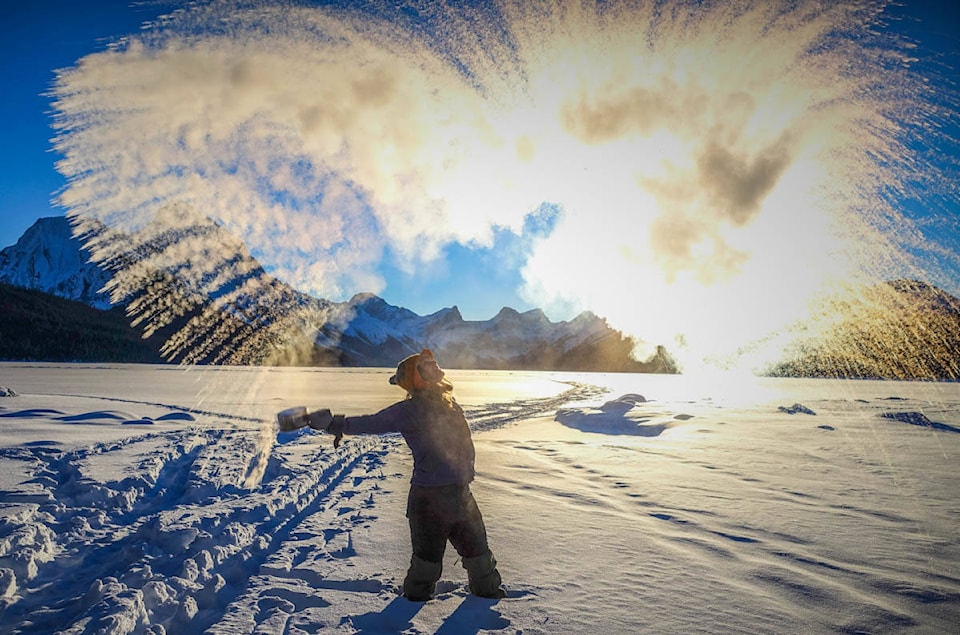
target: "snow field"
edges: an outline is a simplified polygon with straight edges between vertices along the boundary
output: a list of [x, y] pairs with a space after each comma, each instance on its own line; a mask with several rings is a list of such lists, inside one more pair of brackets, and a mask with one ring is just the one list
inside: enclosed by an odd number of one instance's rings
[[[0, 633], [583, 633], [588, 632], [697, 633], [950, 633], [960, 621], [960, 556], [956, 461], [960, 443], [960, 387], [890, 382], [770, 382], [746, 401], [719, 387], [712, 394], [685, 388], [682, 379], [637, 375], [528, 375], [471, 373], [452, 377], [475, 430], [478, 476], [473, 486], [509, 596], [500, 602], [471, 597], [457, 555], [449, 548], [435, 601], [415, 605], [397, 596], [410, 553], [404, 508], [411, 462], [401, 439], [351, 437], [335, 452], [328, 436], [308, 430], [277, 435], [268, 414], [295, 403], [332, 406], [336, 411], [363, 412], [390, 402], [397, 393], [384, 390], [382, 372], [236, 372], [210, 375], [217, 391], [202, 382], [193, 408], [186, 393], [197, 377], [169, 374], [169, 369], [134, 368], [130, 384], [119, 380], [118, 369], [3, 367], [3, 381], [20, 395], [0, 402]], [[84, 386], [82, 395], [57, 387], [60, 381]], [[322, 385], [309, 400], [303, 385]]]

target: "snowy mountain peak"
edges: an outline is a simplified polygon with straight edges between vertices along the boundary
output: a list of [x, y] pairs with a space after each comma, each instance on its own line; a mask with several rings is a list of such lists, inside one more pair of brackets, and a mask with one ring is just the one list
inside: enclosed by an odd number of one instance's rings
[[463, 323], [464, 321], [459, 309], [455, 304], [453, 307], [445, 308], [427, 316], [433, 324], [438, 325], [442, 324], [448, 326]]
[[414, 319], [419, 317], [410, 310], [392, 305], [373, 293], [358, 293], [353, 296], [347, 304], [356, 311], [358, 316], [363, 315], [380, 320], [403, 321]]
[[504, 306], [493, 319], [495, 321], [523, 321], [532, 323], [543, 322], [549, 322], [549, 319], [542, 310], [538, 308], [529, 310], [522, 313], [513, 308]]
[[111, 307], [109, 296], [101, 291], [109, 279], [108, 275], [89, 261], [89, 254], [73, 235], [69, 222], [64, 216], [39, 218], [21, 237], [16, 244], [0, 250], [0, 281], [16, 286], [43, 291], [60, 297], [77, 300], [98, 308], [105, 309]]
[[350, 306], [355, 306], [364, 305], [370, 303], [374, 303], [378, 301], [383, 302], [381, 298], [370, 292], [361, 292], [355, 294], [349, 301]]

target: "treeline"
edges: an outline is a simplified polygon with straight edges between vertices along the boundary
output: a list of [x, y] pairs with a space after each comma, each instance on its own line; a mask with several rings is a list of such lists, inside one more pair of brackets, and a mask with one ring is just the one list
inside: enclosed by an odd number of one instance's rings
[[769, 372], [772, 376], [912, 380], [960, 380], [960, 300], [944, 291], [926, 283], [913, 280], [894, 280], [866, 290], [861, 297], [836, 303], [832, 310], [845, 317], [816, 341], [810, 343], [791, 359], [784, 360]]
[[103, 312], [80, 302], [60, 298], [43, 292], [0, 283], [0, 360], [71, 362], [160, 363], [164, 361], [159, 353], [159, 343], [155, 340], [144, 340], [138, 330], [130, 326], [128, 319], [120, 307]]

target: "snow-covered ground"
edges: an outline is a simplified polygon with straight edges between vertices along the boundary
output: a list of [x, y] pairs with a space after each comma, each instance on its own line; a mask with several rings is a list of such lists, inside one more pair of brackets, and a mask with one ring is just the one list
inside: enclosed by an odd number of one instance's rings
[[312, 432], [276, 434], [273, 413], [292, 405], [325, 406], [348, 415], [373, 411], [401, 397], [385, 370], [204, 369], [140, 366], [0, 364], [0, 385], [18, 394], [0, 397], [0, 632], [5, 633], [772, 633], [957, 633], [960, 614], [960, 384], [762, 380], [749, 378], [499, 372], [449, 372], [474, 427], [479, 475], [474, 487], [510, 597], [498, 602], [466, 594], [466, 575], [450, 549], [436, 601], [414, 605], [396, 595], [410, 555], [404, 509], [410, 460], [399, 438], [350, 438], [335, 452], [328, 436]]

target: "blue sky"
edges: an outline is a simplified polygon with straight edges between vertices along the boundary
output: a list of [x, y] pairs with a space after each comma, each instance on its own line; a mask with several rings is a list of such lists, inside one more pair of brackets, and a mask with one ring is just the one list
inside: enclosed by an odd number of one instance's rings
[[[34, 0], [6, 3], [3, 10], [4, 36], [0, 41], [0, 71], [3, 77], [4, 94], [0, 104], [0, 121], [4, 122], [4, 142], [0, 157], [0, 247], [12, 244], [38, 217], [63, 213], [50, 207], [50, 200], [66, 183], [53, 166], [58, 155], [51, 150], [51, 101], [43, 94], [50, 89], [55, 69], [70, 66], [84, 55], [102, 50], [109, 39], [138, 31], [141, 24], [168, 10], [175, 4], [160, 2], [132, 6], [124, 0], [99, 0], [90, 4], [68, 0]], [[464, 233], [462, 243], [448, 235], [433, 245], [439, 257], [405, 270], [404, 264], [410, 257], [402, 243], [379, 244], [382, 254], [374, 269], [383, 288], [376, 291], [388, 301], [425, 314], [456, 304], [467, 319], [488, 319], [504, 305], [523, 310], [544, 305], [522, 271], [539, 239], [551, 233], [562, 211], [557, 211], [545, 221], [529, 213], [509, 219], [510, 231], [491, 219], [493, 230], [478, 229], [474, 234]], [[890, 8], [891, 12], [905, 16], [891, 26], [920, 41], [919, 57], [957, 68], [960, 57], [960, 10], [954, 1], [906, 0], [904, 9]], [[548, 314], [555, 319], [569, 319], [579, 308], [592, 308], [604, 314], [591, 290], [598, 281], [573, 281], [576, 271], [565, 273], [564, 261], [602, 262], [606, 256], [604, 247], [588, 253], [586, 258], [569, 247], [547, 266], [584, 288], [574, 300], [564, 297], [562, 282], [538, 280], [549, 302]], [[940, 212], [954, 217], [931, 232], [958, 226], [957, 195], [944, 197]], [[369, 291], [355, 281], [337, 286], [344, 300], [354, 292]], [[609, 266], [602, 270], [620, 284], [632, 284]], [[958, 82], [956, 70], [941, 70], [941, 78]], [[617, 217], [611, 212], [606, 228], [617, 226]], [[586, 241], [590, 226], [589, 221], [580, 231]], [[951, 239], [945, 243], [951, 248], [958, 243]], [[609, 234], [599, 239], [615, 242]], [[594, 198], [605, 196], [602, 188]], [[947, 130], [955, 139], [957, 130]], [[610, 251], [625, 251], [623, 245]]]
[[55, 69], [70, 66], [85, 54], [102, 49], [106, 40], [120, 34], [138, 30], [143, 21], [155, 17], [156, 8], [134, 8], [125, 0], [101, 0], [95, 3], [81, 3], [70, 0], [10, 1], [3, 6], [4, 37], [0, 39], [0, 72], [3, 78], [3, 98], [0, 102], [0, 119], [4, 127], [4, 149], [0, 155], [0, 187], [3, 211], [0, 227], [0, 245], [11, 245], [39, 217], [59, 214], [49, 206], [52, 195], [64, 185], [64, 179], [53, 166], [57, 156], [51, 151], [50, 100], [44, 94], [51, 88]]
[[[14, 0], [3, 7], [4, 37], [0, 39], [0, 72], [5, 90], [0, 105], [0, 121], [4, 122], [4, 148], [0, 153], [0, 247], [11, 245], [41, 216], [62, 215], [62, 208], [51, 206], [51, 200], [66, 182], [53, 165], [59, 156], [51, 149], [51, 107], [48, 93], [56, 70], [72, 66], [81, 57], [104, 49], [108, 42], [120, 36], [139, 31], [142, 24], [175, 8], [179, 3], [163, 1], [132, 3], [127, 0], [98, 0], [89, 3], [72, 0]], [[495, 244], [488, 248], [468, 248], [455, 243], [444, 247], [444, 264], [415, 274], [387, 264], [384, 271], [390, 290], [382, 295], [389, 301], [424, 315], [457, 304], [466, 319], [489, 319], [505, 305], [523, 311], [534, 307], [515, 293], [522, 281], [516, 266], [521, 263], [523, 247], [518, 237], [508, 232], [498, 232]], [[345, 292], [345, 298], [363, 288]]]

